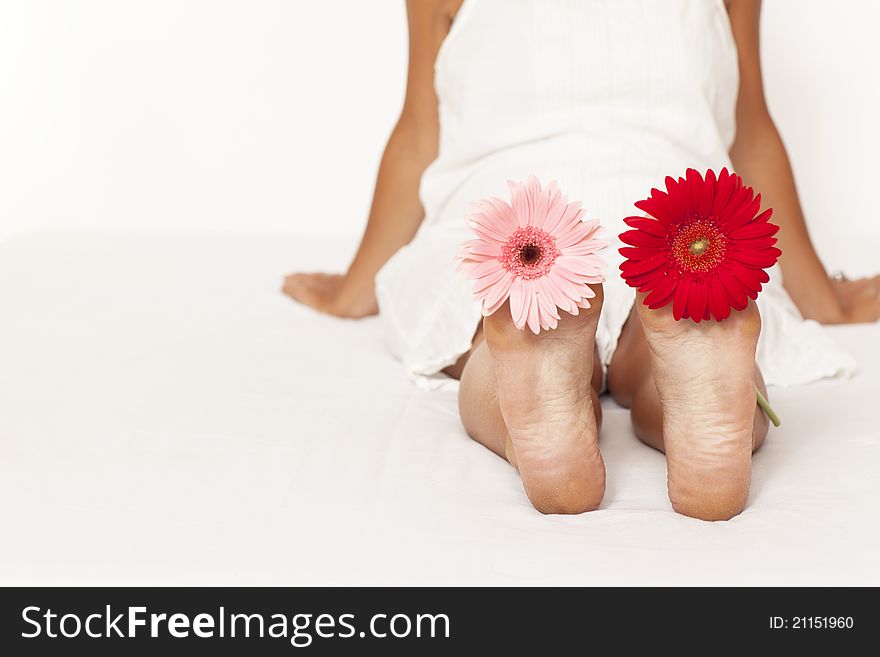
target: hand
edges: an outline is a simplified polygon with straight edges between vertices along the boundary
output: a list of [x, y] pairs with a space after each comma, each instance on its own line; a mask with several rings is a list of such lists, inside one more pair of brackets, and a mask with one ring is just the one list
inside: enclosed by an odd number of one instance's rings
[[843, 314], [842, 323], [857, 323], [874, 322], [880, 320], [880, 274], [874, 277], [851, 280], [839, 276], [831, 278], [832, 286]]
[[354, 319], [377, 314], [378, 308], [372, 282], [368, 285], [359, 285], [344, 275], [319, 273], [294, 273], [284, 279], [282, 291], [293, 299], [320, 312], [339, 317]]

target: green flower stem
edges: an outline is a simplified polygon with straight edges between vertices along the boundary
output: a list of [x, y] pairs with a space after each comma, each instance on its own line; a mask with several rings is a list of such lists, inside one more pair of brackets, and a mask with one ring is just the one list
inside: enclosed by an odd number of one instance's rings
[[778, 427], [781, 425], [781, 421], [779, 417], [770, 405], [768, 401], [756, 387], [757, 404], [767, 416], [774, 427]]

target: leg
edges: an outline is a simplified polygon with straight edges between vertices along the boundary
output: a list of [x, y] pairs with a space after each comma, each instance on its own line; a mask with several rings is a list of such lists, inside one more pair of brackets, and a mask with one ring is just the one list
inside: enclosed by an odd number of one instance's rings
[[471, 351], [461, 374], [460, 409], [463, 424], [470, 435], [496, 453], [505, 457], [519, 469], [527, 495], [538, 510], [547, 513], [578, 513], [598, 507], [604, 494], [604, 466], [598, 448], [598, 388], [601, 384], [601, 371], [595, 357], [595, 334], [602, 297], [601, 287], [595, 286], [596, 296], [590, 309], [582, 310], [577, 317], [564, 314], [557, 329], [536, 335], [514, 327], [506, 306], [483, 322], [483, 336]]
[[726, 519], [739, 513], [747, 500], [751, 469], [750, 453], [760, 446], [768, 430], [768, 420], [755, 404], [754, 385], [767, 394], [762, 377], [754, 363], [755, 349], [760, 328], [760, 318], [754, 305], [723, 322], [674, 322], [668, 308], [652, 311], [637, 303], [625, 327], [609, 369], [608, 380], [610, 390], [617, 402], [630, 409], [636, 434], [644, 443], [667, 453], [670, 498], [676, 511], [702, 519]]

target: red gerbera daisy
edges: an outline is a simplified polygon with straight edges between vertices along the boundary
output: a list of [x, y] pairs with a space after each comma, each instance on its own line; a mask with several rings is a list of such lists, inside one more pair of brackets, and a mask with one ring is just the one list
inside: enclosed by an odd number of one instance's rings
[[743, 185], [742, 178], [724, 168], [718, 176], [709, 169], [704, 179], [695, 169], [687, 169], [686, 178], [666, 178], [666, 193], [652, 188], [650, 198], [634, 204], [649, 217], [627, 217], [625, 223], [635, 229], [621, 233], [621, 240], [630, 246], [619, 249], [626, 259], [620, 266], [623, 279], [631, 286], [647, 294], [644, 304], [653, 310], [672, 303], [674, 319], [691, 318], [695, 323], [714, 317], [718, 322], [728, 317], [732, 308], [742, 311], [770, 279], [765, 270], [775, 264], [782, 251], [774, 247], [778, 226], [769, 222], [772, 208], [759, 214], [761, 197]]

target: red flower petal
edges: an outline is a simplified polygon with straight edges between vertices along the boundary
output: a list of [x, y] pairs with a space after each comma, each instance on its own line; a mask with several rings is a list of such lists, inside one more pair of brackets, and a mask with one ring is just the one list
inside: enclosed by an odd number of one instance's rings
[[675, 217], [677, 216], [677, 210], [668, 195], [657, 191], [657, 195], [643, 201], [637, 202], [635, 206], [662, 224], [669, 225], [673, 225]]
[[713, 203], [717, 185], [714, 171], [709, 170], [706, 175], [705, 183], [699, 193], [699, 199], [697, 209], [697, 214], [701, 216], [709, 216]]
[[727, 318], [731, 312], [731, 306], [728, 300], [727, 293], [717, 278], [707, 280], [708, 291], [708, 295], [707, 299], [709, 311], [716, 321], [721, 321]]
[[767, 222], [760, 222], [756, 220], [741, 227], [731, 232], [730, 237], [734, 239], [747, 239], [761, 237], [769, 237], [775, 235], [779, 229], [778, 225]]
[[723, 226], [728, 227], [732, 220], [736, 218], [739, 214], [753, 199], [751, 189], [743, 187], [738, 187], [733, 193], [729, 201], [718, 213], [718, 220]]
[[778, 240], [774, 237], [759, 237], [739, 240], [738, 238], [733, 244], [735, 247], [737, 252], [742, 251], [762, 251], [772, 249]]
[[743, 226], [754, 220], [756, 214], [760, 209], [760, 194], [755, 199], [748, 203], [726, 223], [725, 229], [729, 232], [732, 232], [738, 228]]
[[689, 287], [688, 312], [692, 320], [699, 323], [704, 317], [707, 307], [707, 290], [704, 282], [700, 281], [692, 281]]
[[666, 277], [666, 272], [662, 269], [656, 270], [637, 277], [625, 277], [628, 284], [633, 287], [642, 291], [646, 291], [651, 289], [658, 284], [659, 281]]
[[[641, 230], [632, 230], [621, 233], [619, 237], [624, 243], [638, 247], [661, 248], [665, 247], [665, 242], [662, 238]], [[658, 223], [656, 221], [652, 223]]]
[[664, 252], [644, 260], [629, 260], [621, 264], [622, 269], [625, 265], [627, 269], [623, 269], [624, 273], [629, 276], [637, 276], [654, 270], [668, 263], [668, 257]]
[[720, 216], [721, 211], [726, 207], [730, 200], [732, 195], [737, 189], [737, 176], [731, 176], [726, 168], [723, 168], [718, 178], [718, 189], [716, 192], [711, 213], [712, 216]]
[[687, 316], [687, 306], [689, 298], [689, 289], [690, 279], [684, 278], [679, 281], [674, 293], [673, 300], [673, 316], [675, 320], [679, 320]]
[[660, 255], [667, 255], [665, 248], [632, 247], [631, 247], [623, 247], [619, 249], [619, 253], [630, 260], [643, 260]]
[[760, 249], [739, 248], [730, 255], [736, 260], [749, 266], [763, 269], [774, 265], [781, 253], [778, 249], [772, 248], [769, 245]]
[[659, 279], [654, 288], [647, 296], [644, 301], [645, 305], [652, 309], [660, 308], [668, 304], [671, 300], [676, 288], [674, 280], [670, 277], [664, 277]]
[[730, 304], [735, 310], [744, 310], [748, 303], [748, 296], [746, 293], [744, 285], [737, 279], [727, 272], [723, 272], [718, 275], [718, 279], [727, 293]]
[[664, 238], [668, 237], [669, 231], [661, 222], [649, 217], [628, 217], [623, 220], [626, 224], [640, 231], [660, 238]]

